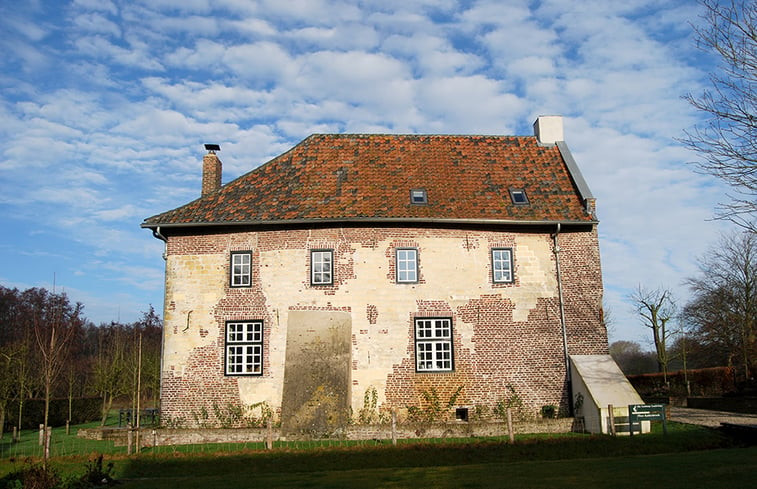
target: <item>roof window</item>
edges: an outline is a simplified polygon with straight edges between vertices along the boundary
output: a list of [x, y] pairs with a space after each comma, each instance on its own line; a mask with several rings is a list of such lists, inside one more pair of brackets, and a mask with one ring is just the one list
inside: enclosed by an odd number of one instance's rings
[[412, 189], [410, 193], [410, 198], [411, 204], [418, 205], [423, 205], [428, 203], [427, 198], [427, 194], [425, 189]]
[[530, 205], [524, 189], [512, 188], [509, 191], [512, 203], [516, 205]]

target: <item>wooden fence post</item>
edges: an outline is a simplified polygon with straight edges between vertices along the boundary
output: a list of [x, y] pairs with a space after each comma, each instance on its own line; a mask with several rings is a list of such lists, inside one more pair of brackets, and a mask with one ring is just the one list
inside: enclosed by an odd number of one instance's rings
[[46, 427], [44, 435], [45, 441], [44, 439], [44, 444], [45, 460], [49, 459], [50, 457], [50, 448], [51, 442], [52, 428], [50, 427]]
[[396, 428], [397, 422], [397, 412], [396, 408], [391, 410], [391, 414], [392, 418], [391, 419], [391, 433], [392, 445], [395, 446], [397, 445], [397, 432]]
[[268, 450], [272, 450], [273, 446], [273, 439], [272, 420], [268, 418], [267, 423], [267, 427], [266, 448]]
[[507, 425], [509, 437], [510, 444], [514, 444], [514, 434], [512, 418], [512, 412], [511, 408], [508, 407], [506, 412], [507, 416]]
[[127, 455], [131, 455], [132, 453], [133, 437], [134, 433], [133, 432], [131, 423], [127, 423]]
[[609, 434], [613, 436], [617, 435], [616, 434], [615, 425], [614, 412], [614, 408], [612, 404], [608, 404], [608, 416], [609, 414], [608, 426]]
[[43, 446], [44, 444], [44, 434], [45, 428], [44, 424], [40, 424], [39, 427], [39, 440], [38, 442], [39, 446]]

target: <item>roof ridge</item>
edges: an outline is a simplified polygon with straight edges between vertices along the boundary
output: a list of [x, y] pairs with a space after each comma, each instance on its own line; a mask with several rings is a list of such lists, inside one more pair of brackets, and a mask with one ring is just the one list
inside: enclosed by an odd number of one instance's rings
[[447, 134], [429, 133], [312, 133], [302, 141], [304, 141], [311, 137], [322, 136], [348, 137], [352, 136], [367, 137], [377, 136], [384, 137], [390, 136], [405, 137], [415, 137], [419, 136], [426, 137], [442, 138], [453, 137], [475, 137], [498, 138], [527, 138], [534, 139], [537, 137], [533, 135], [512, 135], [490, 134], [457, 134], [451, 133]]

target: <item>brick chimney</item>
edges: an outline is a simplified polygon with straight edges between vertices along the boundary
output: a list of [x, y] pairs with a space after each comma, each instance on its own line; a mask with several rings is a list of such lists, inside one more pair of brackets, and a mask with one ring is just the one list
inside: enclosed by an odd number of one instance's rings
[[205, 146], [209, 151], [203, 158], [202, 183], [202, 191], [201, 195], [204, 196], [217, 192], [221, 187], [222, 163], [215, 153], [215, 151], [219, 149], [217, 145], [206, 145]]
[[550, 115], [552, 116], [539, 116], [533, 125], [535, 135], [540, 145], [549, 146], [553, 146], [558, 141], [564, 141], [563, 124], [563, 120], [562, 116]]

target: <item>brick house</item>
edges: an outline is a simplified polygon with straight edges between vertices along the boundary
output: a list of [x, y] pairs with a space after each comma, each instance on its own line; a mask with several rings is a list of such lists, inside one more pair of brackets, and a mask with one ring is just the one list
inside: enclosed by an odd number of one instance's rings
[[202, 196], [184, 206], [146, 219], [141, 225], [165, 242], [166, 271], [161, 401], [164, 417], [190, 426], [204, 420], [217, 425], [216, 413], [230, 406], [267, 406], [281, 419], [283, 433], [335, 429], [368, 406], [382, 412], [397, 408], [402, 414], [437, 397], [451, 419], [494, 410], [497, 403], [517, 395], [527, 413], [536, 414], [544, 405], [556, 405], [564, 414], [571, 410], [569, 355], [608, 354], [607, 334], [602, 319], [602, 284], [594, 200], [563, 139], [562, 118], [548, 115], [534, 122], [534, 136], [315, 134], [288, 151], [225, 185], [221, 185], [221, 162], [213, 150], [203, 158]]

